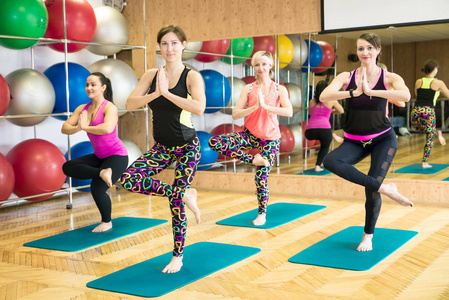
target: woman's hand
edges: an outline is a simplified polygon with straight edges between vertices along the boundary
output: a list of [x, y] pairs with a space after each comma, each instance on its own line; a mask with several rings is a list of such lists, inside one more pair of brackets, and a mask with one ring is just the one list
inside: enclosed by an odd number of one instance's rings
[[363, 91], [363, 93], [367, 95], [367, 96], [371, 96], [372, 89], [369, 87], [369, 83], [367, 79], [366, 70], [366, 69], [364, 66], [362, 69], [362, 84], [361, 84]]
[[85, 110], [81, 112], [80, 117], [78, 122], [78, 126], [81, 130], [85, 130], [89, 125], [90, 121], [89, 122], [87, 110]]
[[169, 83], [164, 70], [162, 66], [159, 66], [158, 71], [157, 78], [156, 93], [158, 93], [162, 95], [163, 96], [167, 95], [169, 91], [168, 90]]
[[262, 88], [258, 86], [257, 85], [258, 91], [257, 96], [256, 107], [259, 108], [266, 109], [265, 99], [262, 92]]

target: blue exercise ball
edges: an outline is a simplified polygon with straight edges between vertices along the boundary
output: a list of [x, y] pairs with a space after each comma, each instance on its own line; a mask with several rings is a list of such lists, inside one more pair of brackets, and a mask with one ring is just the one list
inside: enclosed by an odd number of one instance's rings
[[205, 70], [201, 70], [200, 72], [204, 80], [205, 85], [206, 103], [206, 108], [205, 113], [213, 113], [219, 111], [221, 108], [226, 107], [231, 97], [231, 87], [229, 82], [227, 78], [220, 73], [214, 70], [207, 69]]
[[198, 170], [205, 170], [209, 169], [212, 165], [208, 165], [215, 163], [217, 160], [219, 153], [211, 149], [209, 145], [209, 139], [213, 136], [209, 133], [204, 131], [197, 131], [197, 135], [199, 139], [201, 148], [201, 158], [199, 164]]
[[[84, 141], [78, 143], [74, 145], [70, 148], [70, 158], [71, 160], [77, 158], [87, 155], [92, 154], [94, 153], [92, 145], [89, 141]], [[77, 187], [82, 186], [89, 185], [89, 187], [82, 188], [77, 190], [86, 192], [90, 192], [90, 185], [92, 180], [90, 179], [80, 179], [72, 178], [72, 187]], [[69, 160], [68, 157], [68, 150], [65, 155], [67, 161]], [[67, 181], [68, 183], [68, 179], [67, 177]]]
[[[88, 97], [85, 90], [86, 82], [87, 78], [91, 73], [84, 67], [76, 63], [68, 62], [69, 104], [69, 111], [73, 113], [74, 111], [79, 105], [86, 104], [91, 101]], [[44, 73], [53, 85], [55, 93], [55, 105], [52, 113], [62, 113], [67, 112], [67, 103], [65, 63], [58, 63], [49, 67]], [[55, 116], [55, 118], [62, 120], [66, 120], [68, 116]]]
[[303, 65], [302, 70], [302, 72], [308, 72], [308, 67], [309, 61], [310, 59], [310, 71], [312, 71], [321, 63], [323, 55], [323, 51], [321, 47], [317, 42], [310, 40], [310, 46], [309, 44], [309, 40], [305, 40], [305, 41], [309, 48], [309, 54], [306, 60]]

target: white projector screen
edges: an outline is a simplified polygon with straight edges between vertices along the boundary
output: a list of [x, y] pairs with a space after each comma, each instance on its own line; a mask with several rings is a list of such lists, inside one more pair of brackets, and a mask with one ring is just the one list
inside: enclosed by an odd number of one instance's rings
[[346, 31], [380, 27], [397, 26], [405, 26], [417, 24], [425, 24], [449, 22], [449, 0], [377, 0], [373, 1], [359, 0], [321, 0], [322, 20], [322, 32], [337, 31]]

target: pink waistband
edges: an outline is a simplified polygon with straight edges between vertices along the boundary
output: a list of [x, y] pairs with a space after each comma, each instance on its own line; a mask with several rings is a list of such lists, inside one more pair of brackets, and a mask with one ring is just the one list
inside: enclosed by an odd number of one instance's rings
[[344, 135], [344, 137], [348, 138], [353, 140], [364, 141], [370, 140], [379, 136], [392, 129], [390, 128], [387, 129], [379, 133], [368, 135], [353, 135], [345, 132]]

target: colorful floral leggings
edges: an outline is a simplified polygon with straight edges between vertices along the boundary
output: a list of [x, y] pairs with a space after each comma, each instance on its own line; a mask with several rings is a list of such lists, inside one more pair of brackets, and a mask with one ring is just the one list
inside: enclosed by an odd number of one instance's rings
[[424, 152], [422, 161], [427, 162], [434, 144], [434, 138], [436, 131], [436, 124], [435, 111], [433, 107], [427, 106], [417, 106], [419, 107], [414, 107], [411, 113], [411, 123], [414, 128], [418, 131], [426, 134], [426, 143], [424, 147]]
[[209, 141], [209, 146], [214, 150], [224, 155], [241, 160], [248, 163], [252, 163], [254, 156], [243, 151], [251, 150], [255, 148], [259, 150], [261, 156], [267, 159], [269, 163], [269, 167], [257, 166], [255, 178], [255, 182], [257, 191], [257, 197], [259, 206], [258, 213], [262, 214], [266, 213], [269, 197], [268, 178], [276, 157], [280, 144], [280, 140], [263, 140], [256, 137], [246, 129], [241, 132], [220, 135], [212, 137]]
[[[168, 197], [172, 218], [172, 224], [174, 239], [174, 245], [173, 256], [179, 257], [183, 255], [187, 226], [187, 220], [185, 210], [185, 205], [182, 200], [185, 190], [189, 188], [193, 181], [201, 155], [200, 141], [196, 136], [195, 139], [189, 143], [182, 146], [167, 147], [156, 142], [152, 149], [145, 153], [130, 165], [126, 171], [121, 175], [121, 184], [126, 190], [137, 193]], [[171, 165], [176, 160], [175, 179], [173, 184], [168, 184], [159, 180], [151, 178]]]

